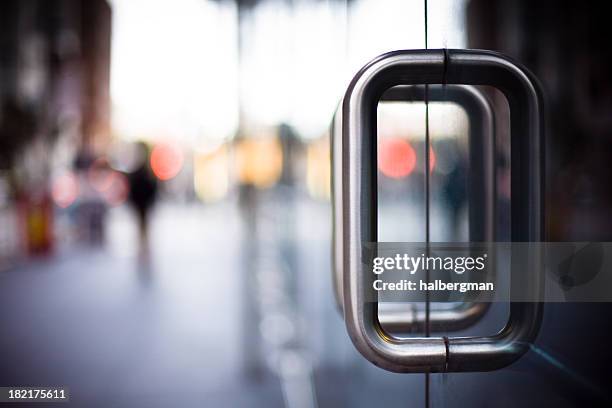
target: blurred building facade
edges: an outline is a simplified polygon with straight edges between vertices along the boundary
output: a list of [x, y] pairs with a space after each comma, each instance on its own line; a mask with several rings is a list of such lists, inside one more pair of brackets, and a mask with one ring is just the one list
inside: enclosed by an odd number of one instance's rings
[[53, 214], [51, 200], [51, 183], [53, 176], [70, 167], [78, 150], [86, 149], [94, 152], [104, 147], [110, 136], [110, 98], [109, 94], [111, 27], [111, 8], [105, 0], [16, 0], [0, 2], [0, 220], [3, 227], [0, 236], [0, 263], [5, 263], [25, 252], [47, 252], [53, 247]]
[[[541, 82], [547, 118], [545, 150], [546, 170], [546, 241], [609, 241], [612, 237], [612, 171], [610, 165], [612, 150], [612, 82], [608, 73], [612, 70], [612, 50], [609, 45], [608, 27], [609, 21], [605, 3], [543, 0], [535, 2], [522, 0], [472, 0], [467, 6], [468, 47], [498, 50], [511, 56], [531, 70]], [[589, 352], [598, 348], [601, 341], [610, 336], [610, 321], [612, 310], [609, 303], [547, 303], [546, 314], [550, 320], [565, 322], [558, 328], [548, 327], [539, 337], [540, 344], [554, 344], [555, 354], [576, 372], [584, 374], [584, 383], [608, 389], [610, 358], [604, 355], [595, 355]], [[570, 396], [576, 406], [594, 406], [592, 393], [557, 375], [549, 377], [557, 384], [557, 390], [569, 390]], [[582, 333], [567, 341], [559, 341], [567, 333]]]
[[540, 80], [544, 90], [547, 115], [546, 153], [547, 171], [546, 175], [548, 240], [554, 241], [609, 240], [611, 236], [612, 180], [609, 161], [612, 148], [612, 82], [608, 74], [612, 68], [612, 54], [607, 33], [608, 20], [605, 5], [591, 2], [549, 1], [472, 0], [467, 6], [468, 48], [480, 48], [500, 51], [525, 64]]

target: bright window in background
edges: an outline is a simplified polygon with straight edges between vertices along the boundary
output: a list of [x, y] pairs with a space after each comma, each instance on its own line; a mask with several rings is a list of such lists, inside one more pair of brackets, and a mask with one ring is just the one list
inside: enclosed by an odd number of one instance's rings
[[[241, 59], [238, 58], [238, 29], [237, 6], [231, 1], [189, 0], [113, 0], [113, 43], [111, 89], [113, 104], [113, 123], [116, 134], [126, 140], [172, 138], [196, 147], [207, 142], [231, 137], [237, 129], [240, 94], [246, 136], [257, 136], [259, 128], [274, 127], [282, 123], [290, 124], [304, 139], [317, 138], [326, 133], [333, 114], [350, 80], [360, 67], [379, 54], [392, 50], [424, 47], [424, 9], [422, 0], [358, 0], [351, 3], [348, 11], [344, 1], [306, 1], [262, 0], [256, 6], [245, 9]], [[464, 0], [429, 0], [429, 47], [461, 47], [465, 45]]]
[[182, 144], [193, 147], [230, 137], [235, 133], [238, 121], [237, 56], [237, 10], [233, 2], [214, 2], [203, 0], [113, 0], [111, 91], [113, 107], [113, 126], [115, 134], [120, 138], [126, 140], [142, 139], [147, 140], [172, 139]]
[[401, 49], [423, 49], [425, 44], [424, 0], [357, 0], [351, 9], [348, 29], [349, 39], [347, 43], [351, 77], [364, 65], [380, 54]]
[[344, 4], [336, 1], [288, 2], [280, 0], [261, 1], [245, 19], [243, 53], [241, 70], [244, 110], [247, 126], [274, 126], [281, 123], [291, 124], [300, 136], [306, 138], [315, 138], [323, 135], [326, 131], [346, 85], [346, 63], [345, 30], [346, 10]]
[[[241, 68], [243, 105], [248, 127], [269, 126], [285, 123], [292, 125], [300, 136], [307, 139], [321, 137], [327, 130], [332, 116], [354, 74], [365, 64], [377, 55], [397, 49], [424, 48], [425, 43], [424, 2], [420, 0], [359, 0], [351, 3], [348, 11], [344, 1], [312, 1], [290, 2], [279, 0], [262, 0], [245, 20], [242, 64]], [[465, 47], [464, 13], [464, 0], [429, 0], [429, 47]]]
[[333, 114], [351, 79], [358, 69], [374, 57], [386, 51], [402, 48], [422, 48], [424, 43], [423, 1], [371, 0], [354, 2], [348, 11], [344, 1], [307, 1], [290, 3], [282, 0], [263, 0], [246, 20], [242, 66], [244, 112], [249, 123], [256, 126], [272, 126], [279, 123], [287, 123], [293, 126], [300, 136], [307, 139], [321, 137], [327, 130]]

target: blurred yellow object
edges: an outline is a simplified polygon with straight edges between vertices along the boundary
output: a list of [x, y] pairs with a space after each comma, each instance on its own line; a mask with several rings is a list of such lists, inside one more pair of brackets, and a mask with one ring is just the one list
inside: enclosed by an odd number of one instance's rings
[[315, 198], [329, 200], [331, 193], [331, 167], [330, 144], [328, 137], [323, 137], [309, 144], [307, 149], [306, 168], [306, 181], [309, 194]]
[[227, 194], [229, 187], [229, 157], [227, 145], [223, 144], [215, 149], [204, 153], [195, 152], [194, 157], [194, 189], [198, 197], [205, 202], [214, 202], [223, 199]]
[[279, 179], [282, 171], [283, 159], [282, 149], [279, 140], [275, 137], [259, 137], [243, 139], [237, 142], [235, 148], [235, 160], [238, 180], [243, 184], [248, 184], [253, 185], [259, 188], [267, 188], [273, 186]]

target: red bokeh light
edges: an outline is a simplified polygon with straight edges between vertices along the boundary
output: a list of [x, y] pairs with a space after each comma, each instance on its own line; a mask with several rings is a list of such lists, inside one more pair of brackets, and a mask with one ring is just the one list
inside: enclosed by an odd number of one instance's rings
[[108, 205], [113, 206], [118, 206], [124, 203], [127, 199], [129, 192], [129, 184], [126, 176], [119, 172], [113, 171], [109, 173], [108, 180], [108, 188], [101, 192], [104, 199]]
[[156, 177], [161, 180], [168, 180], [173, 178], [182, 170], [184, 158], [180, 147], [174, 144], [166, 143], [160, 143], [155, 146], [151, 152], [150, 161], [151, 168]]
[[112, 187], [114, 172], [108, 165], [108, 161], [104, 158], [99, 158], [94, 161], [87, 171], [87, 178], [89, 183], [98, 193], [103, 193]]
[[70, 172], [67, 172], [55, 179], [52, 185], [52, 190], [51, 192], [54, 203], [61, 208], [66, 208], [73, 204], [79, 193], [79, 187], [78, 180], [74, 173]]
[[397, 179], [405, 177], [411, 174], [416, 165], [416, 154], [414, 149], [407, 141], [397, 138], [387, 139], [381, 141], [379, 148], [378, 161], [379, 170], [386, 176]]

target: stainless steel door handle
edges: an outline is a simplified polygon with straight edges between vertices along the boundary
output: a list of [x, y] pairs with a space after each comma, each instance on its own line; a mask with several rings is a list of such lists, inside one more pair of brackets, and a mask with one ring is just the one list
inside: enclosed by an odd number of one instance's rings
[[[427, 90], [421, 85], [405, 85], [391, 88], [382, 95], [380, 100], [386, 102], [396, 101], [403, 102], [422, 102], [426, 100], [433, 102], [454, 102], [465, 110], [470, 121], [470, 128], [468, 140], [469, 150], [470, 178], [482, 177], [484, 183], [472, 183], [469, 188], [470, 203], [469, 208], [469, 237], [471, 242], [492, 242], [495, 236], [494, 209], [495, 187], [494, 170], [494, 122], [492, 108], [488, 99], [475, 87], [466, 85], [430, 86]], [[332, 130], [334, 221], [333, 226], [334, 294], [340, 310], [342, 310], [342, 212], [341, 193], [342, 189], [341, 130], [341, 113], [337, 111]], [[476, 322], [486, 313], [490, 304], [481, 302], [458, 305], [452, 309], [440, 310], [431, 310], [429, 317], [429, 325], [432, 332], [463, 330]], [[378, 312], [384, 326], [396, 333], [412, 333], [425, 332], [426, 319], [424, 311], [417, 308], [415, 304], [402, 304], [401, 314], [388, 310]]]
[[[365, 66], [353, 79], [343, 99], [342, 138], [343, 166], [342, 175], [343, 265], [343, 299], [346, 328], [355, 346], [364, 357], [380, 367], [397, 372], [445, 372], [494, 370], [511, 364], [526, 352], [539, 331], [543, 307], [541, 302], [511, 303], [509, 321], [499, 333], [480, 337], [437, 337], [398, 339], [390, 336], [382, 329], [377, 314], [377, 303], [365, 302], [365, 294], [372, 283], [373, 275], [363, 270], [362, 244], [377, 241], [376, 107], [385, 90], [397, 85], [442, 84], [490, 85], [498, 88], [507, 97], [511, 119], [511, 237], [513, 242], [537, 242], [543, 239], [543, 129], [541, 92], [536, 80], [528, 71], [500, 54], [478, 50], [412, 50], [387, 53]], [[543, 274], [541, 260], [537, 253], [531, 253], [526, 258], [512, 258], [512, 270], [519, 268], [534, 272], [527, 281], [523, 274], [511, 276], [511, 294], [519, 287], [533, 299], [540, 299], [543, 288]]]

